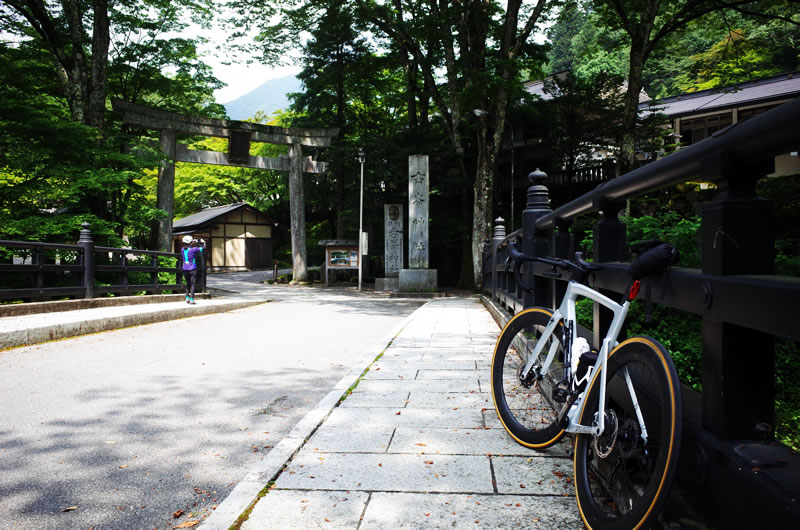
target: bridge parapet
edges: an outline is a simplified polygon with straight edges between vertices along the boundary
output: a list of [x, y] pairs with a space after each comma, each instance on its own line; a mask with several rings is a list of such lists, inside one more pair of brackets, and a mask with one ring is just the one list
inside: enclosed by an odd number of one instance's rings
[[[8, 263], [0, 263], [0, 272], [4, 273], [6, 279], [13, 276], [28, 277], [20, 282], [25, 287], [0, 285], [0, 300], [29, 300], [38, 301], [64, 297], [89, 299], [102, 295], [131, 295], [138, 292], [157, 293], [183, 290], [180, 257], [178, 253], [98, 246], [94, 243], [89, 223], [83, 222], [77, 245], [24, 241], [0, 240], [0, 249], [7, 249]], [[198, 291], [203, 292], [206, 286], [205, 256], [201, 252], [197, 284]], [[175, 265], [170, 266], [163, 263], [160, 258], [175, 258]], [[175, 278], [173, 284], [160, 277], [160, 273], [167, 273], [168, 279]], [[147, 278], [147, 282], [135, 281]]]
[[[692, 146], [601, 185], [574, 200], [550, 211], [542, 172], [532, 172], [528, 206], [522, 214], [522, 228], [507, 236], [496, 237], [505, 230], [499, 227], [484, 249], [483, 293], [512, 314], [533, 304], [554, 307], [563, 294], [564, 282], [544, 276], [547, 266], [535, 263], [526, 266], [527, 283], [534, 286], [534, 294], [524, 296], [511, 273], [505, 271], [505, 242], [520, 238], [526, 254], [573, 258], [575, 237], [569, 230], [576, 217], [599, 212], [600, 220], [594, 227], [593, 258], [604, 267], [592, 275], [592, 285], [615, 297], [628, 286], [626, 225], [617, 216], [630, 199], [696, 178], [716, 183], [718, 195], [701, 209], [701, 269], [677, 268], [643, 280], [642, 292], [651, 294], [655, 303], [697, 315], [702, 321], [702, 396], [684, 385], [685, 421], [679, 485], [716, 526], [760, 528], [771, 522], [795, 522], [800, 519], [800, 456], [774, 441], [775, 411], [775, 336], [800, 342], [796, 305], [800, 295], [800, 279], [775, 276], [774, 208], [772, 202], [756, 196], [756, 182], [774, 171], [774, 157], [793, 150], [800, 144], [800, 98], [760, 115], [729, 127]], [[610, 319], [603, 308], [595, 307], [594, 337], [604, 336]]]

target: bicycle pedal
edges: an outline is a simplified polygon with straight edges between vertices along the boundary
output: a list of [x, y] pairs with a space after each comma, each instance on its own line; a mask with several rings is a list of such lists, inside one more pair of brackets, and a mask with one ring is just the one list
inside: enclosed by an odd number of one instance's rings
[[555, 402], [561, 403], [565, 403], [569, 395], [569, 391], [568, 386], [564, 382], [560, 382], [553, 390], [552, 397]]

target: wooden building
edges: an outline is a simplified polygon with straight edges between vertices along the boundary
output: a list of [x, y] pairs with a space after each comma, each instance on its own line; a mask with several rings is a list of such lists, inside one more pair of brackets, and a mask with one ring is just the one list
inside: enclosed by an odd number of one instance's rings
[[238, 203], [206, 209], [173, 222], [173, 248], [176, 252], [182, 247], [182, 237], [188, 234], [198, 239], [202, 238], [206, 241], [207, 251], [206, 255], [208, 270], [215, 271], [255, 270], [272, 267], [272, 234], [273, 222], [262, 213], [246, 203]]

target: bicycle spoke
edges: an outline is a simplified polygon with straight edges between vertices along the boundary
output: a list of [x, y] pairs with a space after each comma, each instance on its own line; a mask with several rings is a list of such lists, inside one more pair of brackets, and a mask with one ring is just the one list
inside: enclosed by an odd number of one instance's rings
[[[539, 344], [543, 332], [552, 313], [548, 310], [533, 308], [519, 314], [507, 325], [498, 341], [494, 355], [492, 371], [492, 391], [499, 418], [508, 432], [519, 442], [534, 448], [542, 448], [556, 442], [564, 433], [556, 426], [557, 411], [551, 402], [552, 386], [559, 376], [562, 365], [558, 362], [552, 362], [546, 373], [542, 373], [542, 363], [546, 358], [553, 340], [560, 349], [559, 335], [553, 333], [544, 344]], [[523, 379], [522, 372], [537, 349], [538, 353], [532, 364], [532, 368]]]
[[[656, 516], [665, 501], [676, 468], [680, 439], [680, 396], [676, 392], [677, 378], [666, 351], [651, 339], [631, 338], [611, 354], [608, 361], [606, 394], [606, 411], [612, 411], [617, 418], [618, 426], [612, 450], [603, 458], [597, 452], [593, 437], [588, 435], [579, 436], [576, 443], [575, 470], [578, 501], [588, 526], [600, 528], [636, 527]], [[582, 411], [582, 422], [597, 410], [599, 398], [599, 385], [593, 383]]]

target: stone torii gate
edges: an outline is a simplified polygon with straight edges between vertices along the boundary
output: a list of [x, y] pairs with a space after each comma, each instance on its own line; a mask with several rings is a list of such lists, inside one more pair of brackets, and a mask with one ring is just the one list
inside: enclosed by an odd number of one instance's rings
[[[333, 136], [338, 135], [338, 129], [285, 128], [232, 120], [215, 119], [164, 111], [116, 99], [111, 102], [114, 110], [123, 114], [123, 122], [133, 126], [160, 131], [160, 146], [166, 157], [160, 164], [158, 176], [157, 208], [167, 212], [167, 217], [159, 220], [158, 246], [162, 250], [171, 251], [174, 189], [175, 161], [260, 169], [289, 171], [291, 224], [291, 237], [293, 261], [293, 280], [304, 281], [307, 277], [304, 204], [302, 172], [321, 173], [327, 169], [327, 163], [313, 161], [311, 157], [303, 158], [302, 146], [329, 147]], [[230, 139], [228, 153], [187, 149], [185, 145], [176, 143], [177, 132]], [[250, 156], [249, 149], [251, 141], [289, 146], [289, 155], [276, 158]]]

